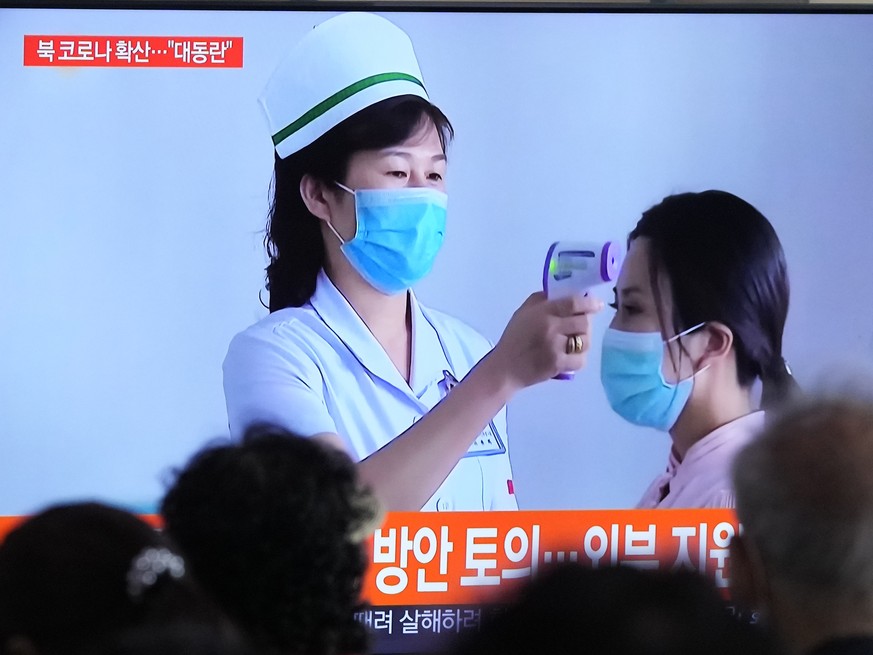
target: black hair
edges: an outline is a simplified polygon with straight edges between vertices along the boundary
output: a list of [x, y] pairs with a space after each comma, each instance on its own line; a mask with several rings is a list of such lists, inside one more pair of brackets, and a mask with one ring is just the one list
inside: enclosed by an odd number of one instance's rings
[[771, 641], [754, 626], [742, 621], [730, 612], [711, 583], [693, 571], [647, 571], [626, 567], [592, 569], [576, 564], [561, 564], [548, 569], [521, 591], [504, 612], [484, 622], [479, 633], [461, 640], [454, 649], [454, 655], [527, 655], [531, 653], [607, 655], [760, 655], [771, 652]]
[[772, 225], [755, 207], [735, 195], [722, 191], [711, 190], [699, 193], [687, 193], [670, 196], [644, 213], [628, 240], [645, 237], [650, 245], [650, 279], [662, 326], [667, 326], [662, 310], [660, 274], [666, 275], [673, 301], [672, 323], [677, 333], [704, 322], [715, 321], [723, 323], [732, 331], [739, 385], [749, 387], [757, 377], [763, 381], [762, 406], [768, 409], [787, 400], [798, 390], [782, 354], [783, 335], [789, 304], [790, 289], [784, 251]]
[[387, 99], [363, 109], [331, 129], [311, 144], [283, 159], [276, 153], [273, 186], [273, 196], [266, 232], [265, 245], [270, 262], [266, 269], [270, 312], [306, 304], [314, 293], [317, 276], [324, 264], [325, 253], [320, 220], [309, 212], [300, 194], [300, 182], [306, 173], [327, 184], [344, 180], [350, 158], [357, 152], [380, 149], [401, 143], [415, 134], [427, 120], [436, 127], [444, 151], [454, 135], [452, 126], [441, 110], [421, 97], [408, 95]]
[[254, 646], [265, 651], [289, 654], [322, 655], [365, 651], [366, 628], [353, 617], [361, 608], [360, 592], [367, 559], [361, 542], [380, 512], [373, 496], [359, 485], [355, 465], [345, 453], [310, 439], [300, 438], [280, 428], [262, 425], [249, 428], [241, 442], [210, 447], [200, 453], [182, 470], [164, 498], [161, 509], [167, 531], [180, 546], [195, 577], [249, 636]]
[[136, 559], [150, 549], [166, 549], [171, 556], [176, 549], [168, 539], [142, 520], [123, 510], [96, 503], [83, 503], [55, 506], [39, 513], [8, 534], [0, 549], [0, 653], [4, 652], [11, 638], [25, 638], [43, 655], [83, 653], [101, 640], [125, 630], [183, 620], [206, 626], [214, 632], [231, 634], [232, 628], [213, 603], [204, 596], [186, 574], [159, 574], [153, 582], [141, 585], [136, 594], [130, 590], [128, 578]]

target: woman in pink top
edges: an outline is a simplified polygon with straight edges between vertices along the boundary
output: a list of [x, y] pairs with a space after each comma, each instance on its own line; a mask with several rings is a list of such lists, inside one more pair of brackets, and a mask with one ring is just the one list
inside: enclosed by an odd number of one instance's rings
[[629, 251], [616, 286], [615, 316], [603, 340], [601, 380], [613, 410], [630, 422], [669, 432], [673, 443], [665, 473], [653, 482], [637, 506], [644, 508], [734, 507], [730, 470], [735, 454], [763, 427], [764, 413], [755, 409], [751, 388], [756, 379], [763, 380], [762, 408], [783, 401], [797, 387], [782, 355], [783, 330], [789, 305], [789, 285], [783, 249], [770, 222], [750, 204], [726, 191], [710, 191], [670, 196], [644, 214], [629, 237]]

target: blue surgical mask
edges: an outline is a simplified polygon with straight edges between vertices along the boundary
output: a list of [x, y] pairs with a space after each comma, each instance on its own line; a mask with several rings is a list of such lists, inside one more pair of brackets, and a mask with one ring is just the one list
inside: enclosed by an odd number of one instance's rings
[[372, 286], [384, 294], [391, 295], [404, 291], [423, 279], [430, 271], [443, 241], [446, 225], [447, 195], [441, 191], [423, 187], [353, 190], [337, 182], [338, 186], [355, 197], [356, 233], [350, 241], [344, 241], [328, 221], [328, 226], [341, 242], [341, 251], [359, 274]]
[[690, 377], [673, 384], [666, 381], [663, 376], [662, 368], [665, 345], [702, 327], [703, 322], [665, 341], [659, 332], [626, 332], [610, 328], [606, 331], [602, 344], [601, 381], [612, 409], [626, 420], [634, 424], [669, 431], [675, 424], [688, 401], [693, 388], [693, 378], [709, 366], [702, 369]]

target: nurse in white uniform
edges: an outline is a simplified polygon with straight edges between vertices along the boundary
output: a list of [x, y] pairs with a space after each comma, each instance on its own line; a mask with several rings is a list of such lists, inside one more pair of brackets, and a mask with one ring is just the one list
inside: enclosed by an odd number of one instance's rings
[[224, 383], [231, 433], [239, 437], [252, 422], [272, 422], [347, 450], [356, 459], [360, 476], [390, 510], [516, 510], [504, 404], [520, 389], [583, 366], [589, 343], [589, 314], [602, 308], [599, 300], [579, 297], [550, 301], [535, 293], [515, 313], [496, 346], [458, 320], [422, 305], [410, 288], [429, 271], [442, 242], [446, 223], [446, 147], [453, 129], [441, 111], [429, 102], [409, 36], [387, 20], [371, 14], [354, 13], [335, 17], [316, 27], [290, 52], [271, 77], [261, 99], [269, 123], [276, 152], [273, 204], [268, 229], [270, 315], [233, 338], [224, 365]]

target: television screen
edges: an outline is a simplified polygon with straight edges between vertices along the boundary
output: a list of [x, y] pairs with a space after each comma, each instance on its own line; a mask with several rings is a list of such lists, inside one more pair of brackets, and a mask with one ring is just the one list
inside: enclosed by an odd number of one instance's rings
[[[264, 235], [274, 158], [271, 134], [257, 99], [274, 68], [293, 44], [335, 12], [325, 9], [220, 10], [215, 9], [0, 8], [0, 226], [0, 516], [27, 513], [58, 499], [98, 498], [149, 512], [162, 495], [167, 474], [207, 442], [228, 433], [221, 365], [232, 336], [266, 315]], [[802, 386], [873, 364], [873, 282], [868, 268], [873, 227], [873, 15], [866, 13], [596, 11], [415, 10], [378, 10], [411, 36], [430, 97], [447, 114], [457, 133], [448, 153], [449, 215], [445, 243], [432, 272], [415, 290], [422, 302], [462, 319], [495, 342], [522, 300], [541, 287], [545, 254], [554, 240], [624, 241], [643, 211], [675, 192], [723, 189], [745, 198], [772, 221], [785, 248], [792, 289], [784, 352]], [[585, 369], [571, 380], [549, 381], [523, 391], [508, 406], [508, 421], [516, 495], [522, 509], [631, 508], [668, 460], [669, 436], [629, 425], [610, 409], [599, 380], [599, 343], [612, 313], [608, 308], [593, 321], [593, 346]], [[611, 286], [599, 286], [592, 293], [611, 302]]]

